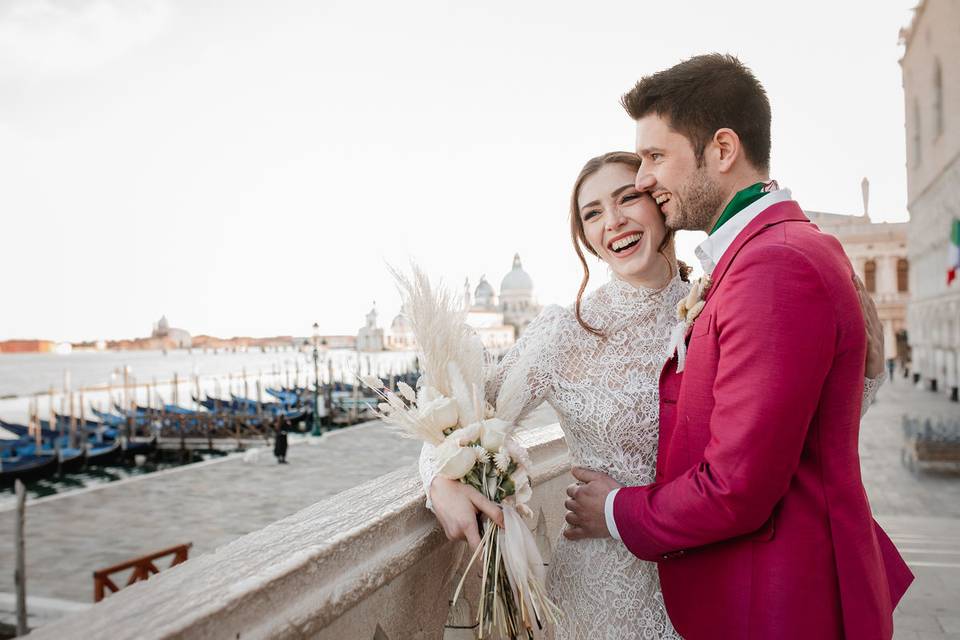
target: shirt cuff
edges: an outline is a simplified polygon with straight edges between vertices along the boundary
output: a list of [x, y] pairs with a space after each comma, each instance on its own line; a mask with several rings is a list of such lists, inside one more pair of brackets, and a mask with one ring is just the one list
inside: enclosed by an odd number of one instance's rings
[[610, 491], [606, 497], [604, 509], [606, 523], [608, 531], [613, 539], [620, 541], [622, 540], [619, 533], [614, 517], [614, 501], [619, 488], [617, 488]]

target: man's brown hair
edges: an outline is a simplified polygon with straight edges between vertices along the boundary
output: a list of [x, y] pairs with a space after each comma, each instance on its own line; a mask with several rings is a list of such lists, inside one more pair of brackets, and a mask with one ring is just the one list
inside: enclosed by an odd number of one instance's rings
[[638, 120], [652, 113], [667, 120], [670, 127], [690, 140], [697, 158], [698, 165], [702, 165], [705, 148], [718, 129], [729, 128], [738, 134], [747, 159], [758, 169], [768, 171], [771, 145], [771, 110], [765, 90], [754, 74], [733, 55], [713, 53], [691, 58], [670, 68], [642, 78], [631, 90], [622, 97], [621, 103], [632, 118]]

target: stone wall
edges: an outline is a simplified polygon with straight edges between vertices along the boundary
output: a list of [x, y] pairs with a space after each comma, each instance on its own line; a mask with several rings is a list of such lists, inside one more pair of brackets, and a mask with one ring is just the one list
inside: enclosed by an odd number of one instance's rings
[[960, 281], [946, 282], [948, 245], [952, 220], [960, 218], [960, 31], [955, 27], [960, 21], [960, 4], [954, 0], [925, 0], [918, 5], [913, 22], [902, 34], [906, 48], [902, 61], [906, 114], [908, 205], [911, 217], [908, 236], [911, 299], [908, 308], [907, 323], [912, 356], [911, 372], [915, 381], [933, 391], [943, 392], [956, 401], [960, 392]]
[[[451, 615], [448, 604], [465, 559], [465, 544], [447, 542], [433, 515], [423, 507], [424, 497], [415, 468], [402, 469], [336, 495], [225, 546], [124, 589], [87, 610], [38, 629], [30, 635], [40, 640], [79, 637], [87, 639], [232, 638], [310, 638], [339, 640], [367, 638], [381, 640], [471, 637], [475, 584], [468, 585], [467, 595]], [[570, 482], [568, 452], [558, 424], [521, 430], [519, 438], [529, 449], [533, 463], [534, 498], [530, 505], [537, 515], [535, 535], [546, 559], [563, 523], [563, 490]], [[445, 628], [448, 618], [466, 629]]]

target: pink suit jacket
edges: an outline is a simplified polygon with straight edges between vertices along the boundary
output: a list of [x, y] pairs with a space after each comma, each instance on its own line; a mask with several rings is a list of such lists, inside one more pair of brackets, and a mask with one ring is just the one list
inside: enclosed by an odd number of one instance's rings
[[769, 206], [741, 232], [717, 265], [704, 308], [689, 332], [685, 372], [677, 374], [675, 356], [666, 365], [660, 377], [660, 431], [656, 483], [620, 489], [614, 501], [614, 516], [623, 542], [637, 557], [658, 562], [665, 605], [678, 632], [686, 639], [891, 639], [892, 611], [914, 577], [889, 539], [874, 521], [861, 479], [858, 444], [866, 342], [864, 324], [848, 260], [836, 239], [819, 231], [792, 200]]

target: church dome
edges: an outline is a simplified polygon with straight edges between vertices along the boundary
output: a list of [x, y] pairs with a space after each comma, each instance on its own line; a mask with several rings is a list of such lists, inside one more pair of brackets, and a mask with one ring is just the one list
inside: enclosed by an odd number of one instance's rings
[[405, 315], [401, 313], [394, 318], [391, 324], [391, 330], [395, 333], [408, 333], [412, 331], [412, 326], [409, 320]]
[[501, 295], [510, 292], [532, 292], [533, 288], [533, 282], [528, 273], [523, 270], [519, 255], [515, 253], [512, 270], [504, 277], [501, 283]]
[[479, 283], [476, 288], [474, 294], [474, 298], [478, 300], [483, 299], [489, 299], [496, 295], [491, 284], [482, 276]]

